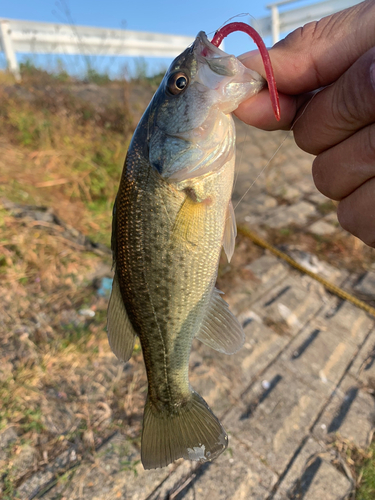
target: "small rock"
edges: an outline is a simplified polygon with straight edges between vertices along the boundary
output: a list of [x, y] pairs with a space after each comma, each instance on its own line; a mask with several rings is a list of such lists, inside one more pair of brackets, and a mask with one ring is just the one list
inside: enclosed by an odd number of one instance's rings
[[94, 311], [91, 309], [80, 309], [79, 312], [80, 315], [86, 317], [93, 318], [95, 315], [95, 311]]
[[8, 427], [3, 430], [0, 434], [0, 462], [7, 459], [7, 453], [6, 448], [16, 441], [18, 437], [14, 427]]
[[309, 217], [312, 217], [316, 215], [316, 210], [314, 205], [304, 201], [302, 201], [293, 205], [284, 207], [280, 207], [274, 210], [270, 215], [271, 216], [265, 218], [263, 223], [267, 226], [273, 228], [277, 228], [286, 227], [291, 224], [302, 225], [306, 223]]
[[266, 390], [270, 388], [270, 382], [266, 380], [263, 380], [262, 383], [263, 390], [264, 389]]
[[16, 480], [20, 479], [24, 474], [34, 467], [37, 459], [37, 451], [35, 447], [29, 445], [25, 445], [21, 450], [19, 454], [13, 459], [12, 475]]
[[332, 225], [324, 221], [320, 220], [314, 223], [308, 228], [309, 232], [318, 235], [322, 235], [320, 236], [331, 234], [335, 232], [336, 228]]

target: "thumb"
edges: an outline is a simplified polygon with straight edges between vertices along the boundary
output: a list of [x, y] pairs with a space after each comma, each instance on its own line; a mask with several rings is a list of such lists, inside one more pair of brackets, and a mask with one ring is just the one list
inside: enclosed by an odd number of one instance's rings
[[[251, 125], [268, 130], [272, 130], [280, 128], [289, 129], [300, 105], [305, 101], [305, 96], [300, 95], [328, 85], [335, 81], [363, 54], [375, 45], [375, 32], [373, 28], [373, 20], [375, 16], [375, 1], [368, 0], [360, 4], [299, 28], [291, 33], [283, 40], [277, 43], [270, 51], [270, 56], [280, 97], [281, 120], [278, 124], [273, 116], [271, 105], [266, 91], [241, 104], [235, 113], [240, 119]], [[243, 64], [265, 76], [263, 64], [259, 53], [253, 51], [238, 57]]]
[[[374, 19], [375, 15], [375, 2], [371, 0], [367, 1], [324, 18], [319, 21], [309, 23], [303, 27], [297, 29], [275, 45], [270, 51], [270, 55], [277, 85], [280, 92], [293, 95], [308, 92], [330, 84], [336, 80], [363, 54], [375, 45]], [[252, 52], [240, 56], [242, 63], [264, 75], [264, 71], [260, 56]]]

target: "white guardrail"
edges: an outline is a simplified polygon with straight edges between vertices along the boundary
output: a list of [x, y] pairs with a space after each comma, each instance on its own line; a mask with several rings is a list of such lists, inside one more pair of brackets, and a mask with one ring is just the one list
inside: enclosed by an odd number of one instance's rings
[[194, 41], [194, 37], [143, 32], [115, 29], [68, 25], [56, 23], [50, 23], [4, 19], [0, 19], [0, 46], [6, 57], [8, 69], [15, 75], [16, 79], [20, 80], [20, 72], [17, 60], [16, 53], [63, 54], [73, 54], [117, 56], [175, 57]]
[[279, 41], [281, 34], [290, 32], [299, 27], [309, 22], [317, 20], [357, 4], [363, 0], [328, 0], [312, 4], [297, 8], [286, 10], [279, 10], [289, 3], [295, 3], [300, 0], [283, 0], [267, 5], [267, 8], [271, 10], [271, 15], [263, 18], [257, 19], [252, 22], [253, 27], [259, 31], [262, 37], [272, 36], [273, 44]]
[[[113, 29], [68, 25], [56, 23], [49, 23], [4, 19], [0, 19], [0, 48], [5, 54], [9, 70], [15, 75], [16, 79], [20, 80], [20, 70], [15, 53], [73, 54], [117, 56], [175, 57], [194, 41], [193, 37]], [[263, 37], [272, 36], [274, 44], [279, 41], [281, 33], [287, 33], [311, 21], [316, 20], [359, 3], [359, 0], [328, 0], [289, 10], [280, 10], [286, 5], [299, 0], [283, 0], [268, 5], [272, 15], [252, 21], [253, 26], [258, 30]]]

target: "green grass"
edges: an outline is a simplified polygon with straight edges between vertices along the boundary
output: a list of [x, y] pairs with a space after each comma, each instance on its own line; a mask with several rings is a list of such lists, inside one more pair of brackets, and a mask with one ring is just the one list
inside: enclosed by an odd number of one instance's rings
[[[0, 399], [2, 402], [2, 407], [0, 410], [0, 429], [5, 428], [9, 422], [16, 422], [24, 434], [31, 432], [41, 433], [44, 429], [44, 426], [42, 421], [43, 415], [39, 405], [32, 406], [28, 406], [27, 399], [19, 396], [14, 390], [16, 380], [9, 380], [4, 382], [3, 382], [0, 388]], [[25, 392], [30, 391], [35, 391], [34, 387], [29, 387], [21, 380], [18, 385], [23, 388]], [[18, 370], [22, 379], [22, 369]]]
[[369, 451], [371, 456], [365, 459], [363, 464], [358, 468], [358, 472], [360, 480], [360, 484], [355, 497], [356, 500], [375, 500], [375, 443], [374, 441], [370, 446]]

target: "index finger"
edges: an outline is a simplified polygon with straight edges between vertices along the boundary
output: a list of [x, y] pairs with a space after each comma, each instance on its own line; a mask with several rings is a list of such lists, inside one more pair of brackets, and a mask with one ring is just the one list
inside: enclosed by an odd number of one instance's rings
[[[307, 25], [294, 31], [270, 50], [270, 55], [279, 93], [295, 96], [329, 85], [336, 80], [363, 54], [375, 44], [375, 33], [373, 29], [373, 21], [375, 14], [375, 2], [370, 0]], [[247, 67], [255, 70], [264, 76], [264, 70], [259, 55], [252, 52], [239, 57]], [[281, 127], [286, 121], [290, 121], [291, 105], [290, 101], [283, 99], [281, 103], [281, 113], [283, 113], [283, 102], [285, 107], [286, 119], [282, 119]], [[255, 117], [247, 116], [246, 122], [258, 126], [259, 118], [256, 107], [257, 99], [253, 98]], [[236, 113], [241, 119], [246, 118], [246, 113], [251, 111], [247, 102], [239, 107]], [[263, 109], [267, 119], [262, 120], [272, 126], [273, 120], [268, 120], [268, 106]], [[259, 94], [258, 103], [264, 103], [263, 98]], [[274, 128], [280, 128], [274, 120]], [[299, 104], [297, 100], [294, 104], [296, 108]]]

